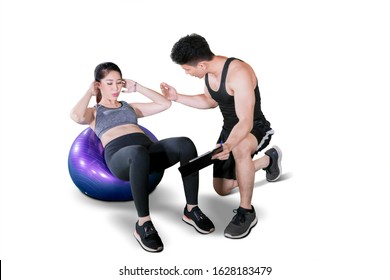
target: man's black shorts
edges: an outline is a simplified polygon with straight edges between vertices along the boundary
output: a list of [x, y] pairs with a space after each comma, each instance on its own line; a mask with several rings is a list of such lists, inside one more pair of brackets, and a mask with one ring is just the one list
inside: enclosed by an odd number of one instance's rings
[[[215, 160], [213, 167], [213, 177], [215, 178], [236, 179], [235, 168], [235, 160], [231, 152], [229, 158], [226, 160]], [[271, 139], [274, 132], [270, 127], [261, 123], [255, 123], [251, 132], [250, 133], [254, 135], [257, 139], [258, 145], [256, 152], [252, 156], [252, 157], [265, 148], [269, 145]], [[223, 129], [220, 134], [217, 143], [224, 142], [226, 141], [231, 131], [228, 131]]]

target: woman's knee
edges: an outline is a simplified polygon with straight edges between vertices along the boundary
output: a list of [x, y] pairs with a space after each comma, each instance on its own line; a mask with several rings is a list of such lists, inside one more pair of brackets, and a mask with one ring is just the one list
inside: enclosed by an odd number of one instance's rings
[[195, 144], [193, 142], [190, 138], [186, 137], [179, 137], [180, 145], [182, 145], [187, 148], [191, 149], [195, 149], [196, 150]]
[[196, 157], [197, 155], [197, 150], [195, 145], [191, 139], [187, 137], [178, 137], [177, 140], [177, 144], [176, 142], [177, 147], [181, 149], [182, 154], [186, 154], [191, 156], [192, 157]]

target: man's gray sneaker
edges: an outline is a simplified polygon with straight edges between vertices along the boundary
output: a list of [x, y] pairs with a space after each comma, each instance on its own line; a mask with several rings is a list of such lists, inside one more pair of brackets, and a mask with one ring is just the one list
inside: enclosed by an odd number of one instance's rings
[[253, 212], [250, 212], [250, 211], [240, 207], [236, 210], [236, 214], [226, 228], [224, 232], [225, 237], [235, 239], [243, 238], [247, 236], [250, 232], [253, 227], [257, 224], [257, 219], [255, 211], [252, 205], [252, 208]]
[[282, 173], [281, 161], [282, 157], [282, 153], [279, 147], [275, 146], [273, 146], [273, 147], [264, 153], [270, 157], [270, 163], [268, 167], [264, 168], [266, 172], [266, 177], [267, 181], [272, 182], [273, 182], [279, 179]]

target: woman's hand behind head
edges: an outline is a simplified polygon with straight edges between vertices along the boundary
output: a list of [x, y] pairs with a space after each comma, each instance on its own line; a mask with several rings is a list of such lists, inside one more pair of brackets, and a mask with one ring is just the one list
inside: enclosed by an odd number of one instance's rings
[[122, 92], [127, 93], [135, 92], [137, 89], [137, 82], [134, 81], [130, 79], [124, 79], [124, 89], [123, 87]]
[[90, 96], [95, 96], [97, 95], [99, 91], [98, 86], [99, 86], [99, 82], [95, 81], [93, 81], [90, 85], [89, 90], [88, 88], [88, 92], [92, 95]]

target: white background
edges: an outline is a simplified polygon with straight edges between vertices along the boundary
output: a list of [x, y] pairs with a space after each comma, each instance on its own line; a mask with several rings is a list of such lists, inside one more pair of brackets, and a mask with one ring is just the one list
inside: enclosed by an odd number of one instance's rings
[[[266, 279], [389, 279], [390, 237], [389, 149], [390, 137], [389, 94], [390, 60], [389, 1], [202, 1], [139, 0], [75, 1], [22, 0], [18, 1], [1, 1], [1, 155], [1, 241], [2, 279], [146, 279], [146, 277], [118, 276], [122, 267], [167, 268], [201, 268], [209, 271], [206, 276], [168, 277], [163, 279], [258, 279], [258, 276], [212, 276], [212, 268], [224, 266], [272, 266], [273, 272]], [[77, 190], [68, 173], [67, 160], [70, 147], [77, 135], [85, 128], [70, 121], [69, 111], [92, 82], [94, 66], [103, 61], [117, 62], [125, 76], [157, 90], [161, 81], [170, 83], [183, 93], [193, 94], [202, 92], [203, 81], [187, 76], [169, 57], [172, 46], [180, 37], [194, 32], [204, 35], [215, 54], [238, 57], [250, 63], [258, 74], [264, 112], [276, 132], [272, 142], [282, 148], [284, 174], [278, 183], [266, 183], [264, 171], [257, 172], [253, 199], [260, 221], [246, 239], [230, 240], [223, 237], [223, 231], [238, 204], [238, 192], [223, 198], [214, 193], [211, 182], [211, 167], [201, 171], [200, 206], [216, 224], [216, 233], [200, 235], [181, 221], [184, 197], [177, 165], [166, 171], [163, 180], [150, 197], [152, 216], [166, 247], [161, 254], [151, 254], [142, 250], [132, 235], [136, 216], [133, 202], [109, 203], [90, 199]], [[160, 139], [173, 136], [190, 136], [201, 154], [213, 147], [222, 124], [219, 109], [202, 111], [174, 104], [168, 111], [139, 121]], [[130, 102], [140, 97], [134, 94], [121, 97]]]

